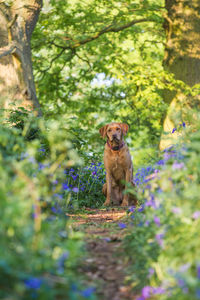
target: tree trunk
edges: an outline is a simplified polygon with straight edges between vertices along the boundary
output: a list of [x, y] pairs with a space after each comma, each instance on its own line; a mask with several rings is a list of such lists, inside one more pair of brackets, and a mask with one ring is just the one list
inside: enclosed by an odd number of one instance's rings
[[39, 103], [36, 94], [33, 75], [31, 56], [31, 49], [30, 44], [31, 36], [37, 21], [42, 4], [42, 0], [14, 0], [10, 5], [3, 1], [0, 2], [0, 25], [1, 23], [0, 32], [0, 107], [3, 108], [23, 107], [26, 109], [34, 111], [39, 115], [41, 115]]
[[[180, 80], [191, 87], [200, 83], [200, 7], [200, 0], [165, 0], [165, 3], [167, 11], [164, 26], [166, 33], [166, 44], [164, 62], [165, 69], [174, 74], [176, 80]], [[176, 130], [172, 135], [173, 128], [179, 123], [185, 121], [186, 111], [191, 108], [199, 106], [199, 96], [194, 97], [186, 95], [179, 90], [177, 91], [171, 91], [167, 90], [164, 94], [164, 101], [169, 104], [169, 109], [164, 119], [163, 125], [164, 133], [161, 138], [160, 148], [163, 149], [173, 144], [173, 140], [176, 140], [178, 134]], [[164, 134], [171, 131], [171, 134], [166, 135]]]

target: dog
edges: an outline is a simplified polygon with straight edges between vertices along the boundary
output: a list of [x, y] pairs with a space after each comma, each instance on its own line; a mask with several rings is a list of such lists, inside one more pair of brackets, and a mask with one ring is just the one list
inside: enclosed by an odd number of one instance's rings
[[104, 205], [122, 205], [120, 206], [137, 205], [137, 200], [136, 196], [129, 193], [124, 194], [125, 187], [125, 183], [129, 183], [132, 187], [136, 187], [133, 181], [133, 166], [130, 153], [128, 147], [125, 143], [123, 137], [127, 134], [129, 127], [127, 124], [115, 122], [108, 124], [99, 129], [100, 134], [103, 138], [107, 138], [107, 141], [105, 145], [104, 156], [104, 163], [106, 171], [106, 182], [103, 187], [102, 191], [106, 198]]

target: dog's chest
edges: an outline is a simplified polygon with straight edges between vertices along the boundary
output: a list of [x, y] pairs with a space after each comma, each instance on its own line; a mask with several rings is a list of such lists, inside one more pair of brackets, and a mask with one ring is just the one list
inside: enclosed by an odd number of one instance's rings
[[116, 180], [123, 179], [125, 176], [125, 171], [127, 168], [129, 164], [129, 162], [127, 159], [127, 152], [125, 151], [120, 151], [118, 152], [112, 152], [112, 155], [108, 155], [110, 156], [106, 159], [106, 168], [110, 170], [111, 173]]

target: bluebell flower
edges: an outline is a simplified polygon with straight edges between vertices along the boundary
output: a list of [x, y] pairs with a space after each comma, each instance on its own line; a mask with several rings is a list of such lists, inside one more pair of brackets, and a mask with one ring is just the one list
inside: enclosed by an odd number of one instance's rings
[[196, 292], [195, 292], [197, 300], [198, 299], [200, 299], [200, 288], [196, 289]]
[[129, 212], [132, 212], [132, 214], [135, 210], [135, 206], [132, 206], [128, 208]]
[[63, 190], [68, 190], [69, 192], [70, 189], [67, 183], [63, 183], [62, 186]]
[[71, 175], [72, 179], [75, 181], [78, 177], [78, 175]]
[[45, 165], [41, 163], [39, 163], [38, 171], [39, 170], [43, 170], [45, 167]]
[[156, 234], [156, 236], [155, 237], [159, 245], [162, 247], [164, 242], [163, 241], [164, 234], [162, 233], [160, 234]]
[[195, 220], [200, 218], [200, 211], [195, 211], [192, 216], [194, 218], [192, 219], [196, 219]]
[[144, 224], [142, 221], [136, 225], [139, 227], [142, 227]]
[[73, 192], [78, 193], [79, 191], [80, 190], [76, 187], [75, 186], [72, 190]]
[[118, 223], [118, 226], [122, 229], [126, 228], [128, 226], [124, 223]]
[[112, 241], [111, 240], [111, 238], [110, 237], [106, 237], [102, 239], [105, 241], [108, 242]]
[[197, 278], [200, 279], [200, 264], [198, 265], [197, 266]]
[[151, 277], [155, 272], [156, 271], [152, 268], [149, 268], [148, 273], [148, 277]]
[[171, 211], [175, 214], [180, 214], [182, 211], [180, 207], [172, 207], [172, 210]]
[[58, 180], [55, 180], [51, 183], [55, 185], [58, 184]]
[[54, 193], [53, 196], [53, 197], [61, 199], [63, 199], [63, 195], [58, 193]]
[[57, 269], [60, 274], [64, 272], [64, 265], [66, 260], [69, 256], [69, 252], [67, 251], [65, 251], [59, 258], [57, 262]]
[[173, 128], [172, 133], [173, 134], [176, 130], [177, 132], [177, 128]]
[[67, 238], [67, 233], [64, 229], [63, 231], [59, 231], [58, 234], [59, 236], [63, 238]]
[[154, 220], [155, 223], [159, 228], [161, 224], [160, 222], [160, 218], [156, 216], [155, 215]]
[[138, 209], [138, 212], [140, 212], [144, 211], [144, 205], [140, 205], [142, 206]]
[[54, 207], [51, 207], [51, 211], [55, 213], [57, 213], [57, 211], [56, 207], [52, 206]]
[[42, 279], [34, 277], [30, 277], [29, 279], [25, 279], [24, 282], [26, 287], [28, 288], [37, 290], [40, 289], [42, 282], [43, 282]]
[[179, 163], [176, 161], [175, 161], [172, 166], [173, 171], [174, 170], [181, 169], [185, 167], [185, 164], [183, 162]]
[[36, 162], [36, 161], [34, 157], [31, 157], [27, 160], [33, 164], [37, 163]]
[[86, 298], [90, 298], [96, 289], [95, 287], [89, 287], [87, 288], [82, 291], [81, 292], [82, 297]]
[[149, 286], [145, 286], [142, 290], [142, 296], [145, 300], [146, 299], [150, 298], [152, 289], [153, 288]]
[[187, 271], [191, 265], [190, 263], [185, 263], [187, 264], [183, 264], [179, 269], [180, 272], [182, 273]]
[[160, 165], [164, 165], [165, 164], [164, 160], [160, 160], [155, 164]]
[[165, 289], [161, 287], [156, 287], [152, 288], [152, 294], [156, 295], [160, 295], [165, 293]]
[[177, 282], [179, 286], [183, 288], [184, 286], [185, 288], [185, 281], [181, 278], [179, 278]]

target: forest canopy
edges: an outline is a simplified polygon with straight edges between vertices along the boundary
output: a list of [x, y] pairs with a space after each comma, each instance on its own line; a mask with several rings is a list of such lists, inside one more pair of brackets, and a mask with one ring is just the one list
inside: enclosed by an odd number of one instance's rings
[[[82, 124], [87, 131], [90, 126], [96, 128], [100, 125], [114, 120], [119, 121], [125, 121], [130, 125], [133, 139], [140, 139], [138, 145], [144, 145], [147, 138], [153, 144], [159, 136], [162, 126], [161, 119], [166, 107], [162, 99], [163, 83], [163, 70], [162, 63], [164, 52], [164, 45], [165, 37], [162, 25], [164, 9], [162, 1], [133, 1], [73, 1], [69, 3], [62, 1], [46, 1], [44, 5], [32, 39], [34, 70], [38, 94], [45, 115], [57, 118], [64, 114], [68, 118], [78, 118], [78, 125]], [[143, 131], [143, 137], [140, 136]]]

